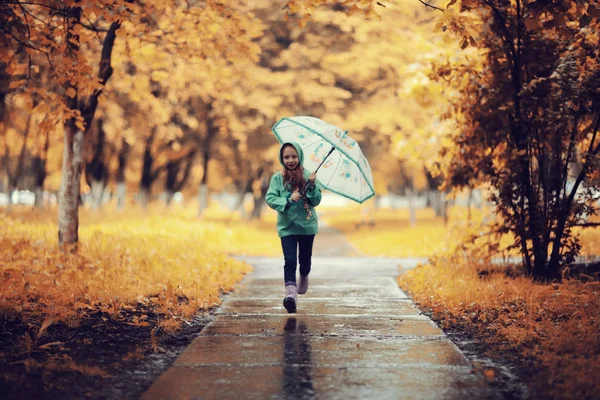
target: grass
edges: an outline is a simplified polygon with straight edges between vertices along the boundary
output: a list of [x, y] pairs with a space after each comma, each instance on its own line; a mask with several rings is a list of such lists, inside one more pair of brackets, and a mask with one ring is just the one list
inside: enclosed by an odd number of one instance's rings
[[233, 254], [259, 255], [279, 253], [279, 244], [277, 236], [268, 220], [251, 223], [230, 217], [224, 222], [224, 214], [215, 213], [199, 219], [185, 209], [169, 212], [162, 209], [146, 211], [132, 210], [122, 213], [113, 211], [94, 213], [82, 210], [80, 225], [80, 252], [75, 255], [65, 255], [57, 250], [56, 211], [40, 212], [16, 208], [8, 212], [0, 212], [0, 223], [3, 227], [0, 237], [0, 314], [16, 315], [34, 326], [33, 334], [40, 337], [46, 325], [61, 322], [74, 327], [89, 313], [99, 311], [118, 317], [121, 311], [131, 309], [141, 305], [152, 308], [163, 314], [163, 328], [176, 327], [200, 309], [207, 309], [219, 304], [221, 294], [231, 291], [242, 277], [252, 269], [249, 265], [229, 256]]
[[221, 303], [222, 294], [230, 292], [251, 269], [250, 265], [236, 259], [233, 255], [275, 255], [281, 252], [272, 214], [262, 220], [249, 222], [213, 205], [201, 218], [197, 218], [195, 208], [174, 208], [154, 207], [148, 210], [129, 209], [124, 212], [108, 208], [97, 212], [81, 209], [79, 230], [80, 246], [77, 254], [64, 254], [57, 249], [57, 210], [37, 211], [23, 206], [0, 210], [0, 323], [5, 334], [0, 342], [0, 364], [6, 366], [0, 378], [5, 390], [39, 395], [40, 390], [47, 395], [60, 386], [68, 387], [81, 378], [89, 388], [96, 387], [98, 381], [91, 378], [106, 379], [117, 370], [115, 366], [132, 358], [138, 360], [150, 353], [164, 352], [163, 346], [173, 348], [175, 343], [193, 338], [202, 327], [202, 315]]
[[[45, 334], [55, 324], [61, 323], [74, 329], [90, 314], [97, 313], [138, 326], [148, 326], [143, 314], [148, 309], [160, 316], [158, 324], [164, 330], [174, 330], [199, 311], [218, 305], [222, 294], [230, 291], [252, 267], [231, 257], [235, 254], [280, 256], [280, 246], [275, 227], [276, 214], [268, 209], [260, 221], [247, 221], [236, 214], [212, 206], [200, 219], [195, 216], [195, 209], [177, 208], [169, 210], [159, 207], [146, 211], [131, 209], [124, 213], [113, 210], [94, 212], [82, 210], [80, 228], [80, 252], [74, 256], [57, 252], [56, 210], [42, 213], [20, 208], [0, 212], [0, 315], [21, 318], [29, 328], [20, 341], [25, 351], [50, 345], [43, 340]], [[429, 263], [403, 275], [399, 283], [421, 305], [432, 310], [433, 316], [444, 328], [462, 330], [489, 344], [494, 351], [516, 352], [521, 361], [532, 363], [537, 390], [550, 397], [590, 398], [600, 396], [600, 338], [600, 285], [596, 282], [566, 281], [560, 284], [543, 285], [524, 277], [509, 278], [494, 271], [483, 279], [476, 272], [485, 267], [485, 248], [471, 249], [469, 254], [458, 248], [459, 238], [478, 229], [467, 221], [464, 209], [450, 209], [448, 226], [429, 209], [417, 211], [417, 227], [410, 227], [408, 210], [375, 209], [370, 216], [375, 225], [358, 224], [365, 219], [360, 207], [342, 210], [320, 209], [320, 218], [345, 233], [349, 240], [367, 256], [431, 257]], [[583, 254], [598, 254], [600, 229], [582, 230]], [[477, 222], [483, 218], [482, 212], [474, 212], [472, 219]], [[509, 244], [512, 238], [507, 235], [501, 239], [503, 245]]]
[[515, 354], [522, 364], [528, 366], [529, 382], [539, 398], [566, 398], [581, 399], [600, 398], [600, 283], [568, 280], [560, 284], [539, 284], [526, 277], [507, 278], [503, 273], [493, 273], [482, 279], [473, 265], [456, 256], [438, 259], [403, 274], [399, 281], [400, 286], [411, 294], [412, 298], [422, 306], [432, 310], [434, 319], [444, 328], [466, 332], [480, 342], [487, 343], [495, 354]]
[[[324, 219], [328, 224], [344, 233], [347, 239], [359, 250], [367, 256], [402, 257], [428, 257], [440, 251], [447, 252], [456, 249], [458, 237], [463, 237], [465, 232], [477, 233], [480, 229], [479, 225], [482, 220], [489, 218], [490, 210], [472, 209], [471, 220], [465, 207], [450, 207], [448, 211], [448, 223], [441, 217], [436, 217], [434, 211], [429, 208], [416, 210], [416, 225], [411, 227], [408, 209], [390, 209], [382, 208], [373, 210], [367, 214], [364, 209], [357, 206], [348, 209], [323, 213]], [[600, 228], [584, 228], [578, 230], [582, 247], [581, 255], [600, 255]], [[514, 236], [507, 234], [500, 239], [500, 248], [505, 248], [514, 242]], [[514, 250], [506, 255], [519, 256], [518, 251]], [[372, 224], [366, 224], [367, 219]]]
[[372, 225], [365, 224], [358, 226], [363, 220], [360, 210], [356, 208], [340, 213], [325, 215], [325, 219], [329, 225], [343, 232], [348, 240], [360, 251], [366, 255], [396, 257], [425, 257], [433, 253], [438, 246], [446, 241], [447, 233], [441, 218], [437, 218], [431, 209], [418, 210], [417, 215], [418, 223], [415, 227], [411, 227], [409, 221], [409, 215], [407, 210], [389, 210], [385, 209], [375, 210], [371, 215]]

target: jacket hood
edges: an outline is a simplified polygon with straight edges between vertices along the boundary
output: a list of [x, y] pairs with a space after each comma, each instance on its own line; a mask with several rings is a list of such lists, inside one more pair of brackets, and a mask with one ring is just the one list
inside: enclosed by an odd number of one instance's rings
[[279, 160], [281, 165], [285, 168], [286, 168], [284, 163], [283, 160], [283, 150], [284, 146], [289, 145], [287, 144], [294, 146], [298, 154], [299, 158], [299, 165], [303, 167], [304, 161], [304, 156], [303, 151], [301, 147], [298, 143], [294, 142], [285, 142], [287, 143], [283, 143], [280, 149], [279, 154]]

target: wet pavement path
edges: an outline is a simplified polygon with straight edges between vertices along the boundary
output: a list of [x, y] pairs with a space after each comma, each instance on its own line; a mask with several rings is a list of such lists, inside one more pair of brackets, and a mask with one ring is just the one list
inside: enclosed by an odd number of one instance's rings
[[[325, 256], [316, 244], [308, 294], [299, 297], [297, 314], [288, 314], [282, 306], [284, 290], [281, 258], [244, 257], [254, 268], [233, 294], [227, 296], [216, 317], [144, 395], [143, 399], [446, 399], [498, 399], [503, 397], [488, 386], [481, 376], [474, 374], [469, 361], [429, 318], [421, 314], [412, 301], [397, 287], [398, 264], [410, 269], [423, 260], [360, 257], [334, 230], [324, 229], [320, 233], [340, 241], [338, 249], [345, 257]], [[315, 244], [323, 238], [319, 235]]]

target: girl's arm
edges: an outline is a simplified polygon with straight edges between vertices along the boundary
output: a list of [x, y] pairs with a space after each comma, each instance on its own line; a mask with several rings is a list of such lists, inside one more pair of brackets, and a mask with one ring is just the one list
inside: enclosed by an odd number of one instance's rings
[[311, 185], [306, 193], [307, 199], [310, 205], [314, 207], [318, 206], [320, 204], [322, 196], [320, 185], [316, 182], [312, 184]]
[[280, 193], [279, 187], [282, 186], [278, 181], [281, 175], [276, 173], [272, 177], [270, 183], [269, 188], [266, 194], [266, 201], [269, 207], [279, 212], [284, 212], [290, 207], [290, 203], [289, 196], [281, 196]]

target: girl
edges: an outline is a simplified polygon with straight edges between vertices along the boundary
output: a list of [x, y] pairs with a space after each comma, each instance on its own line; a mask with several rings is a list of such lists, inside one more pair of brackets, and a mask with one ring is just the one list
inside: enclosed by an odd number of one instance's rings
[[[284, 258], [284, 278], [286, 295], [282, 303], [289, 313], [296, 313], [297, 294], [305, 294], [308, 288], [308, 276], [310, 272], [313, 243], [315, 235], [318, 231], [318, 224], [317, 215], [314, 209], [321, 201], [321, 191], [316, 182], [316, 173], [309, 174], [303, 167], [304, 156], [301, 147], [296, 143], [283, 143], [279, 153], [279, 160], [284, 169], [272, 176], [266, 198], [267, 205], [278, 212], [277, 229], [281, 242]], [[297, 257], [300, 265], [300, 277], [297, 286], [296, 277]]]

